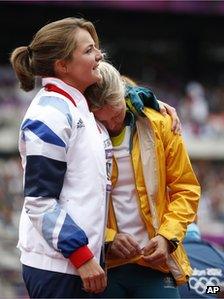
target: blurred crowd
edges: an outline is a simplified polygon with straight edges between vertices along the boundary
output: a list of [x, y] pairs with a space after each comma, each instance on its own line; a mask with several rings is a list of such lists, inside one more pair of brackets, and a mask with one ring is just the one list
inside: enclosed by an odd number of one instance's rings
[[[25, 93], [20, 90], [11, 68], [8, 66], [0, 67], [0, 182], [0, 252], [1, 256], [0, 263], [0, 294], [5, 297], [15, 296], [25, 297], [26, 295], [20, 275], [19, 253], [16, 248], [17, 236], [19, 221], [19, 217], [23, 201], [22, 190], [22, 171], [17, 150], [18, 127], [28, 104], [36, 90], [30, 93]], [[210, 140], [213, 139], [217, 140], [224, 139], [224, 87], [220, 86], [214, 86], [210, 88], [198, 82], [189, 82], [182, 91], [172, 88], [163, 84], [152, 84], [152, 88], [159, 98], [166, 101], [176, 108], [180, 116], [183, 126], [183, 133], [187, 139], [198, 138]], [[212, 235], [218, 237], [224, 235], [224, 229], [223, 225], [224, 219], [224, 155], [222, 160], [217, 161], [197, 159], [193, 162], [193, 166], [197, 174], [202, 187], [202, 195], [199, 212], [199, 225], [203, 234], [208, 237]], [[224, 247], [224, 238], [219, 239], [219, 245]], [[13, 285], [13, 289], [7, 288], [7, 284]], [[5, 279], [7, 273], [7, 282]]]
[[[167, 102], [176, 108], [180, 116], [186, 138], [217, 139], [224, 138], [224, 89], [223, 84], [215, 86], [204, 86], [198, 82], [188, 82], [184, 87], [173, 84], [165, 84], [165, 82], [156, 83], [152, 81], [149, 86], [156, 94], [158, 98]], [[38, 89], [28, 93], [22, 91], [19, 86], [11, 67], [6, 66], [0, 68], [0, 132], [5, 127], [10, 128], [18, 127], [19, 121], [23, 115], [26, 108]]]
[[216, 140], [220, 138], [224, 140], [224, 89], [223, 85], [211, 86], [204, 86], [198, 82], [193, 81], [187, 83], [184, 87], [178, 88], [175, 84], [167, 86], [166, 84], [156, 84], [151, 86], [156, 93], [158, 98], [169, 103], [176, 108], [180, 117], [183, 127], [183, 131], [185, 138], [189, 139], [194, 138], [199, 138], [203, 140], [210, 139]]

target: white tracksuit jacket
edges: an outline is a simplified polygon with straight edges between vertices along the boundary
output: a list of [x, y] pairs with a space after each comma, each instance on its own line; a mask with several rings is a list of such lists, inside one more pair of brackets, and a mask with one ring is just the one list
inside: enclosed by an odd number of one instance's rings
[[42, 88], [33, 100], [27, 111], [21, 126], [19, 146], [24, 172], [24, 193], [25, 199], [20, 222], [18, 247], [21, 251], [21, 263], [36, 268], [71, 274], [78, 274], [68, 258], [69, 255], [86, 244], [99, 262], [103, 242], [106, 217], [106, 196], [110, 189], [109, 173], [112, 161], [112, 146], [108, 135], [104, 127], [96, 122], [93, 115], [89, 110], [87, 103], [83, 95], [76, 89], [55, 78], [44, 78], [43, 86], [50, 83], [55, 85], [67, 92], [76, 101], [76, 108], [66, 96]]

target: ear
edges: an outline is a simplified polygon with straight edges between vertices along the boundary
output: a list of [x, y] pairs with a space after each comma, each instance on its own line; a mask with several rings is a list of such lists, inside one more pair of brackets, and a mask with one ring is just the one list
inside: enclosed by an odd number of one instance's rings
[[59, 77], [64, 76], [67, 72], [67, 64], [65, 60], [59, 59], [61, 60], [56, 60], [54, 66], [55, 74], [59, 76]]

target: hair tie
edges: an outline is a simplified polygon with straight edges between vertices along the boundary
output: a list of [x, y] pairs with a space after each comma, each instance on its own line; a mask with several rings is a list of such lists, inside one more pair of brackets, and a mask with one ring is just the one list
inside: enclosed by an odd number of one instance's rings
[[32, 57], [32, 50], [29, 45], [28, 47], [27, 45], [27, 50], [29, 58], [31, 59]]

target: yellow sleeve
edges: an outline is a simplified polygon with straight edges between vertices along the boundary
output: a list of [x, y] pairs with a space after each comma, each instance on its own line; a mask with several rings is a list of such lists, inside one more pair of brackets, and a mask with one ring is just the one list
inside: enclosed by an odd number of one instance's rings
[[167, 199], [169, 202], [167, 211], [164, 215], [158, 233], [162, 235], [169, 240], [176, 239], [181, 242], [184, 238], [185, 234], [188, 225], [194, 221], [196, 216], [200, 194], [200, 187], [191, 165], [189, 157], [182, 136], [173, 134], [171, 130], [171, 120], [169, 116], [167, 116], [164, 123], [162, 136], [165, 153], [166, 165], [166, 183], [168, 187], [168, 194]]

